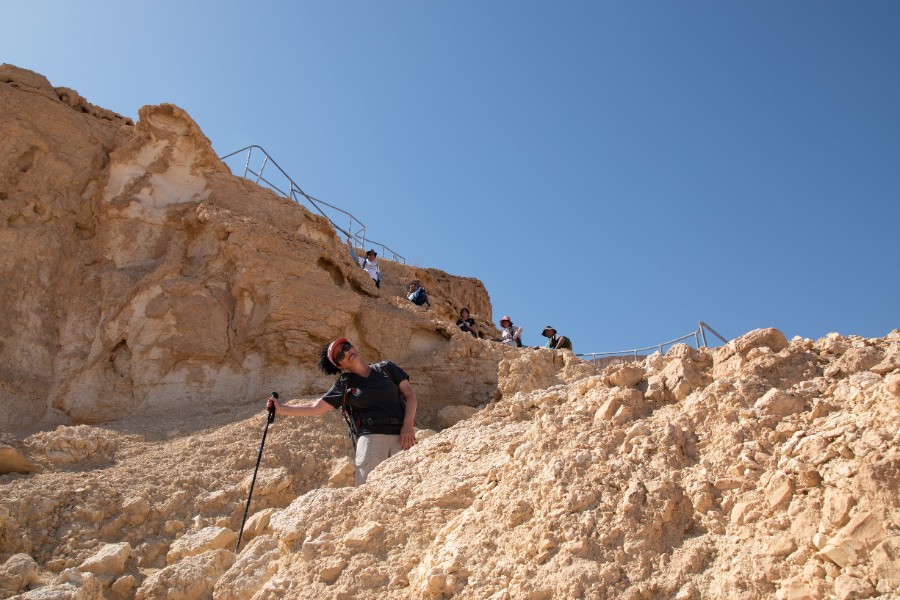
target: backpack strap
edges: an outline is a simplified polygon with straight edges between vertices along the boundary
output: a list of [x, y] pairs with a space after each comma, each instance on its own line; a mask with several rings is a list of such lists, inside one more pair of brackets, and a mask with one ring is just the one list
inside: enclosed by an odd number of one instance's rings
[[340, 376], [339, 381], [343, 380], [342, 410], [342, 414], [348, 426], [348, 434], [355, 450], [357, 446], [357, 441], [359, 436], [358, 429], [350, 411], [350, 407], [347, 401], [347, 396], [349, 389], [349, 373], [344, 373]]

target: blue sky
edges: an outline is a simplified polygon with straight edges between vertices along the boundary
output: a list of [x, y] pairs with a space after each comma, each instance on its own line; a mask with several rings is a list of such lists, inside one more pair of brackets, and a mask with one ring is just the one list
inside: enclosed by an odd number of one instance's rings
[[759, 327], [776, 326], [788, 336], [819, 337], [831, 331], [875, 337], [900, 326], [900, 4], [894, 1], [616, 2], [172, 2], [1, 1], [0, 61], [39, 71], [55, 85], [75, 88], [91, 102], [136, 119], [139, 106], [171, 101], [189, 111], [221, 155], [254, 143], [265, 147], [307, 192], [358, 215], [369, 234], [417, 264], [483, 280], [493, 301], [495, 319], [510, 313], [530, 346], [544, 342], [538, 333], [548, 323], [573, 339], [577, 352], [600, 352], [649, 346], [689, 333], [701, 319], [729, 338]]

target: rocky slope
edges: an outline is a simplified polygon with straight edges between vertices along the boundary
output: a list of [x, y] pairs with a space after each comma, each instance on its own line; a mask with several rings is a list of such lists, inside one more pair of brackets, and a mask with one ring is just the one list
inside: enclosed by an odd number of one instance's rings
[[32, 597], [185, 598], [375, 597], [398, 598], [836, 598], [896, 597], [900, 584], [900, 433], [900, 330], [880, 340], [837, 336], [788, 342], [776, 330], [757, 330], [714, 351], [678, 346], [633, 365], [615, 365], [593, 375], [575, 357], [532, 348], [502, 359], [500, 381], [503, 397], [475, 409], [461, 406], [444, 409], [452, 418], [468, 417], [439, 432], [421, 431], [417, 447], [386, 462], [362, 488], [349, 487], [352, 471], [341, 419], [275, 421], [269, 435], [240, 554], [233, 548], [265, 418], [257, 412], [186, 415], [151, 427], [126, 420], [104, 428], [82, 425], [33, 434], [23, 442], [29, 457], [45, 466], [41, 473], [3, 477], [0, 519], [6, 588]]
[[[0, 598], [458, 598], [895, 598], [900, 591], [900, 330], [875, 340], [833, 334], [819, 340], [787, 339], [775, 329], [755, 330], [716, 350], [678, 346], [635, 363], [596, 368], [563, 351], [511, 349], [457, 332], [449, 319], [462, 303], [489, 322], [490, 301], [479, 282], [386, 262], [387, 285], [379, 291], [351, 264], [326, 221], [229, 174], [189, 116], [172, 106], [145, 107], [136, 126], [31, 73], [5, 66], [0, 71], [0, 206], [4, 247], [0, 366], [0, 545]], [[418, 445], [379, 466], [365, 485], [354, 489], [345, 427], [337, 413], [316, 419], [279, 419], [270, 427], [239, 554], [234, 550], [265, 421], [261, 402], [272, 387], [287, 397], [311, 398], [331, 383], [310, 368], [317, 346], [340, 333], [359, 341], [366, 358], [392, 357], [410, 372], [422, 404]], [[412, 276], [425, 280], [436, 306], [427, 314], [402, 300], [402, 282]]]

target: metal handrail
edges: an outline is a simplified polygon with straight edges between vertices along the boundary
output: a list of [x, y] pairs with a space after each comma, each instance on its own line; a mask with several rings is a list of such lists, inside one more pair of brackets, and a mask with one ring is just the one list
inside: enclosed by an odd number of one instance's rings
[[[317, 212], [328, 220], [336, 230], [353, 239], [362, 248], [375, 246], [381, 248], [381, 256], [386, 257], [390, 255], [391, 259], [406, 264], [406, 259], [384, 244], [366, 237], [366, 226], [351, 213], [336, 206], [307, 194], [261, 146], [254, 144], [220, 157], [223, 162], [236, 155], [246, 152], [247, 156], [241, 176], [247, 179], [252, 179], [248, 174], [253, 176], [257, 185], [261, 182], [284, 197], [288, 197], [301, 205], [300, 197], [304, 198]], [[287, 193], [263, 175], [264, 170], [270, 162], [290, 184], [290, 188]], [[343, 215], [348, 218], [348, 226], [346, 230], [340, 226], [323, 210], [322, 205]], [[251, 159], [254, 149], [258, 149], [263, 155], [263, 161], [258, 171], [251, 168]]]
[[728, 341], [704, 322], [700, 320], [697, 330], [675, 339], [648, 347], [629, 350], [606, 352], [576, 354], [576, 356], [583, 357], [589, 357], [588, 360], [595, 360], [596, 358], [612, 356], [632, 355], [635, 361], [639, 360], [639, 353], [653, 350], [657, 350], [663, 354], [663, 348], [688, 339], [693, 338], [698, 349], [701, 347], [701, 339], [703, 347], [708, 347], [707, 340], [705, 332], [708, 331], [727, 344]]

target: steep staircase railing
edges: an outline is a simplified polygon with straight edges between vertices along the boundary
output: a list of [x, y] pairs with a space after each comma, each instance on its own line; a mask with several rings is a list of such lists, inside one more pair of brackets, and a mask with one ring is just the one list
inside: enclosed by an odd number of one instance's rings
[[607, 352], [575, 354], [577, 356], [582, 357], [592, 361], [598, 359], [609, 357], [633, 357], [634, 361], [638, 361], [642, 357], [646, 356], [645, 352], [654, 351], [658, 351], [664, 354], [664, 348], [685, 340], [694, 339], [697, 348], [704, 347], [708, 347], [706, 335], [707, 331], [717, 337], [724, 343], [728, 343], [728, 341], [704, 322], [700, 321], [697, 329], [690, 333], [675, 339], [648, 347], [628, 350]]
[[[291, 198], [298, 204], [302, 204], [301, 198], [306, 200], [317, 212], [327, 219], [337, 231], [354, 240], [356, 246], [363, 248], [377, 247], [381, 249], [380, 256], [406, 264], [406, 259], [384, 244], [367, 238], [365, 225], [351, 213], [329, 203], [306, 194], [274, 159], [260, 146], [251, 145], [219, 158], [235, 173], [260, 185], [264, 185], [283, 196]], [[246, 152], [246, 159], [241, 173], [226, 161]], [[276, 177], [280, 176], [284, 181], [277, 183], [272, 181], [263, 173], [270, 163], [277, 170]], [[345, 219], [348, 224], [346, 230], [338, 224], [334, 218]], [[263, 162], [258, 166], [252, 162], [254, 158]], [[342, 216], [331, 218], [336, 213]], [[287, 192], [281, 187], [288, 187]], [[255, 149], [258, 156], [254, 157]]]

